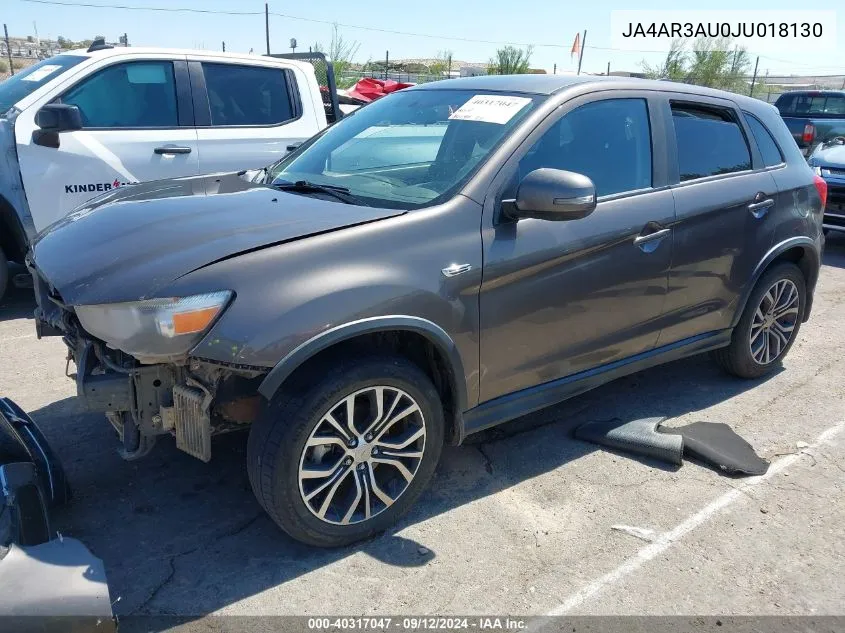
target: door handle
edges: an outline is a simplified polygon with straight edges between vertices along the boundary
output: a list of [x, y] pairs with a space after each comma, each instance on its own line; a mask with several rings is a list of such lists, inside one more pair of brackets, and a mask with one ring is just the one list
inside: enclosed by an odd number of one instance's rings
[[748, 205], [747, 208], [756, 219], [760, 219], [764, 217], [768, 211], [768, 209], [775, 205], [775, 201], [771, 197], [757, 202], [753, 202]]
[[646, 253], [651, 253], [657, 248], [660, 242], [671, 233], [671, 228], [665, 228], [643, 235], [639, 235], [633, 239], [633, 243]]
[[181, 146], [164, 146], [162, 147], [158, 147], [154, 149], [154, 153], [158, 155], [177, 154], [189, 154], [193, 150], [189, 147]]

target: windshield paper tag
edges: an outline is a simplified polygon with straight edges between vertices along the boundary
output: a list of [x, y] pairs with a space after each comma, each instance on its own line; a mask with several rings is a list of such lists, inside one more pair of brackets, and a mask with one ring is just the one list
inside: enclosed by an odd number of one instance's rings
[[449, 116], [449, 120], [461, 120], [505, 124], [517, 114], [526, 104], [530, 103], [531, 98], [496, 95], [476, 95]]
[[21, 81], [39, 82], [62, 67], [59, 65], [45, 65], [32, 72], [26, 76], [21, 78]]

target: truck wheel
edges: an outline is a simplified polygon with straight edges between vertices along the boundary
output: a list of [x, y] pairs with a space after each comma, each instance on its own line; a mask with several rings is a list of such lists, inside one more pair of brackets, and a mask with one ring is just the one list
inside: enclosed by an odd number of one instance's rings
[[414, 504], [432, 476], [443, 448], [444, 420], [440, 398], [430, 379], [417, 367], [402, 357], [382, 355], [337, 362], [306, 384], [284, 387], [273, 397], [251, 429], [247, 449], [248, 474], [255, 496], [274, 521], [293, 538], [311, 545], [337, 547], [365, 539], [388, 528]]
[[784, 262], [775, 266], [763, 274], [749, 298], [742, 316], [733, 333], [730, 346], [715, 351], [715, 358], [728, 373], [744, 378], [756, 378], [766, 375], [778, 367], [796, 339], [803, 317], [805, 308], [806, 286], [802, 272], [795, 264]]
[[8, 285], [9, 273], [8, 261], [2, 248], [0, 248], [0, 301], [4, 296]]

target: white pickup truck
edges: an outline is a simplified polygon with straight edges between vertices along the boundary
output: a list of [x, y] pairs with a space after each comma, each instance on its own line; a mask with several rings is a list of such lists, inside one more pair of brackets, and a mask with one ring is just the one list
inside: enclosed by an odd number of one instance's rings
[[[0, 83], [0, 298], [9, 283], [9, 261], [22, 263], [30, 240], [41, 230], [99, 193], [131, 183], [216, 172], [261, 168], [279, 159], [294, 145], [316, 134], [340, 115], [331, 64], [311, 65], [309, 54], [274, 56], [147, 48], [113, 48], [98, 40], [89, 49], [70, 51], [42, 61]], [[315, 67], [326, 85], [320, 88]]]

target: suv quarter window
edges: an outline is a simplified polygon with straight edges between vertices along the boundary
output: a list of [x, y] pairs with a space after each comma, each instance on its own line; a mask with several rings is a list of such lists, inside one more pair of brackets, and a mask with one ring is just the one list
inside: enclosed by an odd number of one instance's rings
[[552, 125], [522, 158], [519, 164], [519, 180], [535, 169], [550, 168], [571, 171], [588, 176], [593, 182], [599, 197], [652, 187], [652, 146], [648, 107], [645, 98], [609, 98], [587, 103], [568, 112]]
[[765, 166], [770, 167], [782, 164], [785, 162], [783, 155], [772, 135], [763, 123], [756, 117], [748, 112], [744, 112], [745, 119], [760, 151]]
[[211, 126], [265, 126], [278, 125], [297, 118], [297, 110], [291, 95], [293, 88], [293, 77], [282, 68], [223, 63], [201, 62], [208, 95]]
[[160, 128], [177, 127], [179, 123], [175, 75], [172, 61], [147, 60], [117, 63], [96, 72], [65, 92], [58, 100], [62, 103], [77, 106], [80, 111], [84, 128]]
[[676, 140], [680, 182], [718, 175], [750, 170], [752, 166], [750, 149], [742, 128], [731, 109], [697, 103], [670, 101], [674, 132]]

